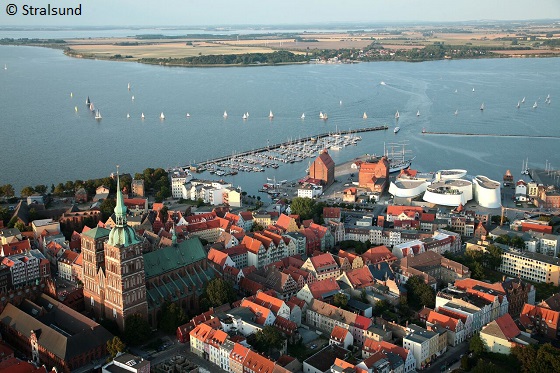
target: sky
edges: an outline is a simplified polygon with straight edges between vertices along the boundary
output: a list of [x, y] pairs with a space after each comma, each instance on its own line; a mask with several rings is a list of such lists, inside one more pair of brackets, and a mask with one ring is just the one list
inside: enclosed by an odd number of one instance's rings
[[[284, 25], [338, 23], [425, 22], [488, 20], [560, 19], [560, 0], [305, 0], [108, 0], [8, 0], [0, 3], [0, 26], [104, 26], [113, 25], [125, 27], [130, 26], [190, 26], [223, 25]], [[24, 3], [37, 7], [47, 6], [49, 4], [62, 7], [82, 5], [82, 16], [25, 16], [21, 14]], [[18, 15], [8, 16], [6, 11], [6, 3], [12, 3], [18, 6]]]

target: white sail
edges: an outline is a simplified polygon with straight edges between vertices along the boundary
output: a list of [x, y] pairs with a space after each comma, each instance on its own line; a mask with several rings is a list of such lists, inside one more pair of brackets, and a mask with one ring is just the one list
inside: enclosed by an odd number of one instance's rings
[[270, 111], [269, 116], [269, 117], [271, 120], [274, 116], [272, 112], [273, 111]]
[[456, 117], [458, 114], [458, 110], [457, 108], [454, 114]]
[[95, 117], [95, 119], [99, 120], [103, 118], [102, 117], [100, 113], [99, 109], [97, 109]]
[[520, 108], [520, 103], [519, 100], [516, 107], [519, 108]]
[[165, 116], [163, 112], [161, 112], [160, 117], [161, 120], [164, 120], [165, 118]]
[[305, 113], [302, 113], [301, 118], [301, 119], [305, 119]]
[[525, 97], [523, 97], [523, 100], [522, 98], [521, 103], [525, 103]]
[[75, 106], [75, 112], [78, 112], [78, 108], [79, 107]]
[[322, 119], [324, 118], [324, 115], [321, 111], [319, 114], [319, 118]]
[[484, 103], [482, 103], [480, 109], [482, 112], [484, 109]]
[[129, 92], [131, 88], [130, 83], [128, 83], [128, 84], [128, 88], [127, 86], [128, 90]]
[[73, 97], [73, 93], [71, 91], [70, 95], [71, 99]]
[[363, 119], [367, 119], [368, 118], [366, 112], [364, 112], [363, 115]]
[[90, 111], [94, 111], [94, 107], [93, 103], [90, 103], [89, 107]]
[[246, 117], [249, 118], [249, 112], [246, 112]]
[[145, 116], [143, 112], [141, 115], [141, 119], [145, 119]]
[[127, 114], [127, 119], [131, 118], [130, 117], [130, 114], [128, 112]]
[[418, 110], [416, 115], [419, 116], [420, 116], [420, 114], [419, 110]]
[[246, 120], [247, 118], [246, 113], [244, 113], [242, 117], [243, 120]]
[[475, 88], [473, 86], [472, 92], [475, 92]]
[[533, 108], [537, 108], [537, 103], [535, 100], [535, 104], [534, 102]]
[[188, 112], [186, 115], [187, 118], [190, 118], [190, 114]]
[[224, 111], [223, 117], [226, 118], [228, 117], [228, 115], [226, 111]]
[[400, 113], [399, 115], [398, 109], [395, 114], [395, 119], [399, 119], [400, 117]]
[[131, 98], [133, 102], [135, 99], [134, 94]]

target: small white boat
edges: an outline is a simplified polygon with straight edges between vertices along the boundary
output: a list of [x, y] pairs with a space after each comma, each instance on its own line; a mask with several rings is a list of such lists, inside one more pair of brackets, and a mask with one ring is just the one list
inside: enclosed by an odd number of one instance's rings
[[342, 106], [342, 100], [340, 100], [339, 104]]
[[223, 117], [226, 118], [228, 117], [228, 115], [226, 111], [224, 111]]
[[521, 103], [525, 103], [525, 97], [523, 97], [523, 100], [522, 98]]
[[383, 81], [381, 81], [380, 84], [381, 85], [385, 86], [387, 84]]
[[458, 93], [458, 91], [459, 90], [455, 89], [455, 93]]
[[516, 106], [518, 108], [520, 108], [520, 103], [519, 100]]
[[455, 116], [459, 115], [458, 114], [458, 108], [454, 113]]
[[246, 120], [247, 118], [246, 113], [244, 113], [242, 117], [243, 120]]
[[71, 99], [73, 97], [73, 93], [71, 91], [70, 95]]
[[89, 96], [88, 96], [86, 100], [86, 104], [88, 107], [91, 103]]
[[328, 115], [325, 113], [324, 112], [323, 117], [322, 119], [326, 121], [328, 119]]
[[128, 112], [127, 114], [127, 119], [131, 118], [130, 117], [130, 114]]
[[418, 109], [416, 116], [417, 115], [418, 118], [420, 115], [420, 113]]
[[537, 108], [537, 105], [538, 107], [536, 100], [533, 106], [533, 109]]
[[79, 107], [75, 106], [75, 112], [78, 112], [78, 108]]
[[89, 107], [90, 111], [92, 111], [93, 113], [94, 109], [94, 104], [92, 103], [90, 103]]
[[324, 119], [324, 115], [321, 111], [319, 114], [319, 119]]
[[363, 115], [363, 119], [367, 119], [368, 118], [366, 112], [364, 112]]
[[128, 84], [128, 88], [127, 86], [128, 90], [129, 92], [131, 88], [130, 83], [128, 83]]
[[484, 109], [484, 103], [482, 103], [480, 107], [480, 110], [483, 111]]
[[249, 112], [246, 112], [246, 115], [248, 119], [249, 117]]
[[145, 116], [143, 112], [141, 115], [141, 118], [142, 120], [145, 119]]
[[302, 113], [301, 118], [301, 119], [305, 119], [305, 113]]
[[399, 115], [398, 109], [395, 114], [395, 119], [397, 119], [397, 121], [400, 117], [400, 113]]
[[399, 132], [400, 131], [400, 127], [398, 126], [394, 128], [394, 132], [395, 134]]
[[269, 113], [269, 117], [268, 115], [269, 119], [273, 119], [274, 117], [273, 113], [272, 112], [271, 110]]
[[7, 70], [7, 65], [5, 63], [4, 70]]
[[550, 94], [548, 94], [546, 98], [546, 100], [549, 100], [550, 98]]
[[161, 112], [160, 116], [160, 120], [164, 120], [165, 118], [165, 116], [163, 112]]
[[102, 119], [102, 117], [98, 108], [96, 111], [95, 119], [98, 120]]
[[472, 91], [473, 92], [475, 92], [475, 88], [473, 86]]
[[131, 98], [133, 102], [135, 99], [134, 94]]
[[188, 112], [186, 115], [187, 118], [190, 118], [190, 114]]

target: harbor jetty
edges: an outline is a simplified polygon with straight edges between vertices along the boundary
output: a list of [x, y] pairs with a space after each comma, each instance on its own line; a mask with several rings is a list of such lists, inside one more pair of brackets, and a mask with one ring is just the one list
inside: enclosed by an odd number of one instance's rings
[[512, 134], [502, 134], [480, 133], [476, 133], [454, 132], [448, 132], [426, 131], [422, 131], [422, 134], [427, 135], [437, 135], [460, 136], [484, 137], [510, 137], [533, 138], [557, 139], [560, 139], [560, 136], [548, 135], [534, 135]]
[[304, 159], [316, 156], [318, 151], [323, 149], [340, 150], [346, 146], [355, 145], [361, 140], [359, 133], [388, 130], [388, 125], [369, 127], [325, 133], [288, 140], [284, 142], [275, 144], [269, 144], [263, 147], [222, 156], [216, 158], [185, 166], [182, 168], [197, 172], [209, 171], [211, 173], [215, 173], [219, 176], [230, 175], [235, 174], [239, 171], [250, 172], [264, 172], [265, 168], [278, 168], [280, 163], [291, 163], [303, 161]]

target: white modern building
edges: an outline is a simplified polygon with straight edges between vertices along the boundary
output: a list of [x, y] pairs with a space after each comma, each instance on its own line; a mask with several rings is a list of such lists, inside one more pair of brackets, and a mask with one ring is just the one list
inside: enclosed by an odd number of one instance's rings
[[187, 171], [187, 172], [180, 169], [173, 169], [169, 174], [170, 180], [171, 178], [172, 196], [174, 198], [183, 198], [182, 187], [184, 184], [192, 179], [192, 175]]
[[423, 200], [430, 203], [447, 206], [453, 206], [464, 205], [473, 198], [473, 187], [470, 181], [462, 179], [439, 179], [434, 182], [429, 186], [428, 186], [424, 195]]
[[496, 208], [501, 207], [501, 186], [499, 182], [492, 180], [485, 176], [481, 175], [477, 175], [473, 180], [473, 186], [475, 198], [476, 202], [482, 207], [489, 208]]
[[395, 197], [408, 198], [413, 198], [418, 196], [425, 192], [429, 184], [429, 182], [425, 180], [402, 180], [398, 179], [394, 181], [396, 182], [391, 182], [389, 188], [389, 193]]
[[298, 197], [305, 198], [305, 197], [310, 198], [314, 198], [319, 196], [323, 193], [323, 189], [322, 186], [318, 185], [312, 185], [311, 184], [298, 188], [297, 192], [298, 196]]

